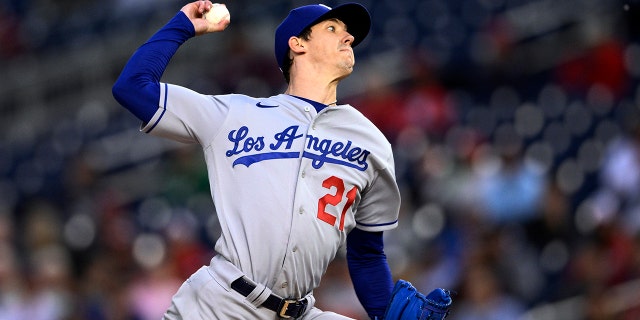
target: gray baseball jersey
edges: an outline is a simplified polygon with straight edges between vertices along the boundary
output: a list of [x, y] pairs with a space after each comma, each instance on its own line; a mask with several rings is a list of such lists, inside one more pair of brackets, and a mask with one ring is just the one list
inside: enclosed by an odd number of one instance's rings
[[395, 180], [392, 149], [388, 139], [365, 117], [350, 105], [330, 106], [318, 113], [312, 105], [301, 99], [284, 94], [263, 98], [254, 98], [239, 94], [221, 95], [203, 95], [183, 87], [161, 83], [160, 107], [150, 122], [143, 126], [142, 131], [158, 136], [189, 143], [199, 143], [203, 148], [213, 197], [222, 231], [215, 247], [216, 251], [254, 280], [265, 285], [282, 297], [302, 297], [319, 285], [322, 276], [340, 248], [345, 244], [347, 233], [355, 227], [368, 231], [382, 231], [396, 227], [401, 197]]

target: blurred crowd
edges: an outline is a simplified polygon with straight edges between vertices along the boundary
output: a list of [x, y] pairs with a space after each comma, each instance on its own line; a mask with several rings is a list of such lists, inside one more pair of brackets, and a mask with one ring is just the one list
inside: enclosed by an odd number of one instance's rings
[[[456, 291], [451, 320], [546, 319], [640, 319], [640, 5], [639, 1], [581, 0], [554, 1], [534, 0], [391, 0], [361, 2], [371, 10], [374, 25], [370, 37], [357, 48], [357, 70], [341, 92], [341, 103], [351, 103], [380, 127], [394, 146], [397, 177], [403, 196], [399, 227], [385, 233], [386, 252], [395, 278], [408, 280], [424, 293], [438, 286]], [[175, 144], [138, 133], [139, 123], [110, 97], [110, 86], [131, 53], [183, 5], [178, 1], [0, 1], [0, 68], [32, 70], [45, 79], [40, 82], [14, 81], [7, 72], [0, 86], [16, 89], [0, 91], [0, 279], [0, 320], [115, 319], [159, 319], [182, 281], [214, 255], [213, 246], [219, 231], [200, 148]], [[272, 58], [271, 39], [274, 24], [300, 1], [228, 1], [233, 25], [222, 35], [207, 36], [196, 45], [186, 44], [173, 63], [185, 70], [169, 68], [165, 79], [206, 93], [237, 92], [263, 96], [281, 92], [284, 84]], [[330, 267], [316, 295], [320, 306], [360, 319], [366, 318], [349, 282], [343, 251]], [[49, 63], [97, 45], [109, 50], [97, 78], [64, 73], [65, 79], [46, 78]], [[129, 40], [124, 46], [106, 47], [112, 38]]]

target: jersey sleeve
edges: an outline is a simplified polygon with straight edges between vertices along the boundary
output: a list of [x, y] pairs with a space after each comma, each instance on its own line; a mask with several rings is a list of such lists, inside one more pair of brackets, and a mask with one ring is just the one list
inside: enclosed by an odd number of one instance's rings
[[198, 143], [204, 146], [208, 145], [215, 136], [225, 119], [231, 104], [232, 95], [224, 95], [214, 96], [201, 94], [190, 89], [176, 85], [160, 83], [160, 91], [159, 108], [148, 123], [144, 124], [140, 131], [157, 136], [185, 143]]
[[385, 167], [377, 170], [377, 176], [369, 188], [364, 191], [356, 213], [356, 228], [366, 231], [372, 232], [388, 230], [397, 227], [400, 204], [400, 194], [395, 177], [393, 157], [391, 155]]

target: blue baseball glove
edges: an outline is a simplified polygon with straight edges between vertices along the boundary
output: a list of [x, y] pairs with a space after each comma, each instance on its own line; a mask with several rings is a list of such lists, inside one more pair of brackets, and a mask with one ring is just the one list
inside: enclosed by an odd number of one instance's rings
[[450, 291], [439, 288], [432, 291], [426, 296], [416, 290], [411, 283], [404, 280], [400, 280], [395, 283], [390, 302], [385, 313], [384, 320], [442, 320], [446, 318], [449, 313], [452, 302]]

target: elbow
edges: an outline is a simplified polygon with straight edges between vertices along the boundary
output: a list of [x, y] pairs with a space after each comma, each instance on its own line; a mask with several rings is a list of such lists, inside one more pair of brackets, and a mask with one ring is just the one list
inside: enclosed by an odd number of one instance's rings
[[116, 81], [112, 87], [112, 94], [114, 98], [117, 102], [123, 106], [126, 106], [126, 97], [129, 96], [126, 91], [130, 90], [130, 86], [127, 85], [125, 80], [121, 77], [119, 77]]
[[138, 118], [144, 122], [149, 122], [158, 108], [157, 103], [160, 92], [160, 88], [159, 84], [144, 84], [134, 81], [132, 77], [121, 76], [116, 81], [112, 87], [112, 94], [116, 101], [123, 107], [129, 111]]

